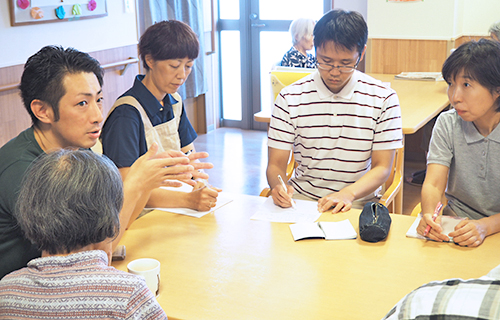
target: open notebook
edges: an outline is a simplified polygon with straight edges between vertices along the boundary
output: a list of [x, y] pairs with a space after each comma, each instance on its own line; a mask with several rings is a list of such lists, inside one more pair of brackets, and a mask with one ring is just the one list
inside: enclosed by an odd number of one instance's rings
[[[455, 227], [461, 220], [462, 222], [463, 218], [450, 216], [441, 216], [441, 226], [443, 229], [443, 234], [449, 235], [448, 234], [453, 231]], [[419, 224], [422, 217], [419, 215], [415, 220], [414, 222], [406, 234], [407, 237], [416, 238], [426, 240], [432, 240], [417, 233], [417, 228]], [[453, 238], [449, 237], [449, 242], [453, 242]]]
[[314, 239], [316, 238], [328, 240], [357, 239], [357, 233], [348, 219], [338, 222], [325, 222], [301, 223], [291, 224], [290, 228], [293, 237], [295, 241], [305, 239]]

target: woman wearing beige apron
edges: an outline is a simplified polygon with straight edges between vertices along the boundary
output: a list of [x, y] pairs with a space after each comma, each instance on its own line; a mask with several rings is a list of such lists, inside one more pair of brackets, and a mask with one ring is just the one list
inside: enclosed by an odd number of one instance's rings
[[[103, 153], [116, 163], [125, 181], [130, 167], [138, 157], [145, 153], [154, 141], [159, 145], [159, 151], [179, 150], [185, 153], [191, 153], [190, 157], [195, 168], [208, 168], [212, 165], [193, 161], [198, 158], [207, 156], [206, 153], [195, 153], [193, 142], [197, 136], [187, 117], [180, 97], [176, 92], [189, 75], [199, 51], [199, 44], [196, 36], [189, 26], [179, 21], [172, 20], [159, 22], [148, 28], [140, 40], [139, 47], [140, 55], [147, 74], [136, 77], [133, 87], [117, 100], [110, 111], [103, 127], [102, 134]], [[195, 186], [192, 192], [184, 192], [161, 189], [154, 189], [147, 199], [139, 199], [136, 210], [141, 210], [145, 207], [177, 208], [182, 207], [202, 211], [206, 211], [215, 206], [219, 190], [208, 185], [205, 180]]]

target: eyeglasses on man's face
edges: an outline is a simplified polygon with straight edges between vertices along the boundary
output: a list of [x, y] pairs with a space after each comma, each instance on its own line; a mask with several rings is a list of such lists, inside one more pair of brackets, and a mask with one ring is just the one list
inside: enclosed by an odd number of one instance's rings
[[346, 66], [342, 65], [336, 66], [330, 64], [317, 62], [316, 63], [317, 68], [323, 70], [330, 72], [334, 69], [338, 69], [339, 72], [344, 73], [350, 73], [354, 71], [357, 67], [360, 62], [360, 56], [359, 56], [354, 66]]

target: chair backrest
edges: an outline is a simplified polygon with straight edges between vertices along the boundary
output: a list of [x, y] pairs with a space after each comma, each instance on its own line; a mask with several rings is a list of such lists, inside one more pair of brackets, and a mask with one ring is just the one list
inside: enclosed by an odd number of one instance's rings
[[[274, 104], [276, 98], [279, 93], [284, 87], [289, 85], [299, 80], [308, 75], [317, 69], [304, 68], [300, 68], [280, 67], [281, 68], [270, 72], [272, 95], [272, 103]], [[286, 70], [281, 69], [282, 68], [286, 68]]]
[[400, 213], [398, 208], [396, 208], [395, 200], [398, 194], [401, 192], [403, 183], [403, 170], [404, 152], [404, 148], [396, 149], [396, 150], [390, 174], [384, 185], [385, 189], [383, 194], [379, 202], [387, 207], [388, 207], [390, 213]]

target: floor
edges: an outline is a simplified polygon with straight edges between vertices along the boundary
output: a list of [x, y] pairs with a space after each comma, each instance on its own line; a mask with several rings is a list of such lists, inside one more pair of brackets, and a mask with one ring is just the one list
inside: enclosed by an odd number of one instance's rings
[[[210, 156], [206, 161], [214, 164], [214, 168], [206, 171], [210, 176], [210, 183], [215, 186], [229, 192], [253, 195], [259, 195], [261, 190], [267, 186], [267, 181], [265, 176], [265, 172], [267, 165], [267, 133], [263, 131], [244, 130], [233, 128], [219, 128], [207, 134], [200, 134], [195, 142], [196, 151], [204, 151], [208, 152]], [[403, 197], [403, 214], [410, 214], [413, 208], [420, 200], [420, 187], [412, 186], [405, 182]], [[415, 171], [421, 170], [425, 168], [425, 164], [420, 162], [405, 162], [405, 175], [410, 176]]]

